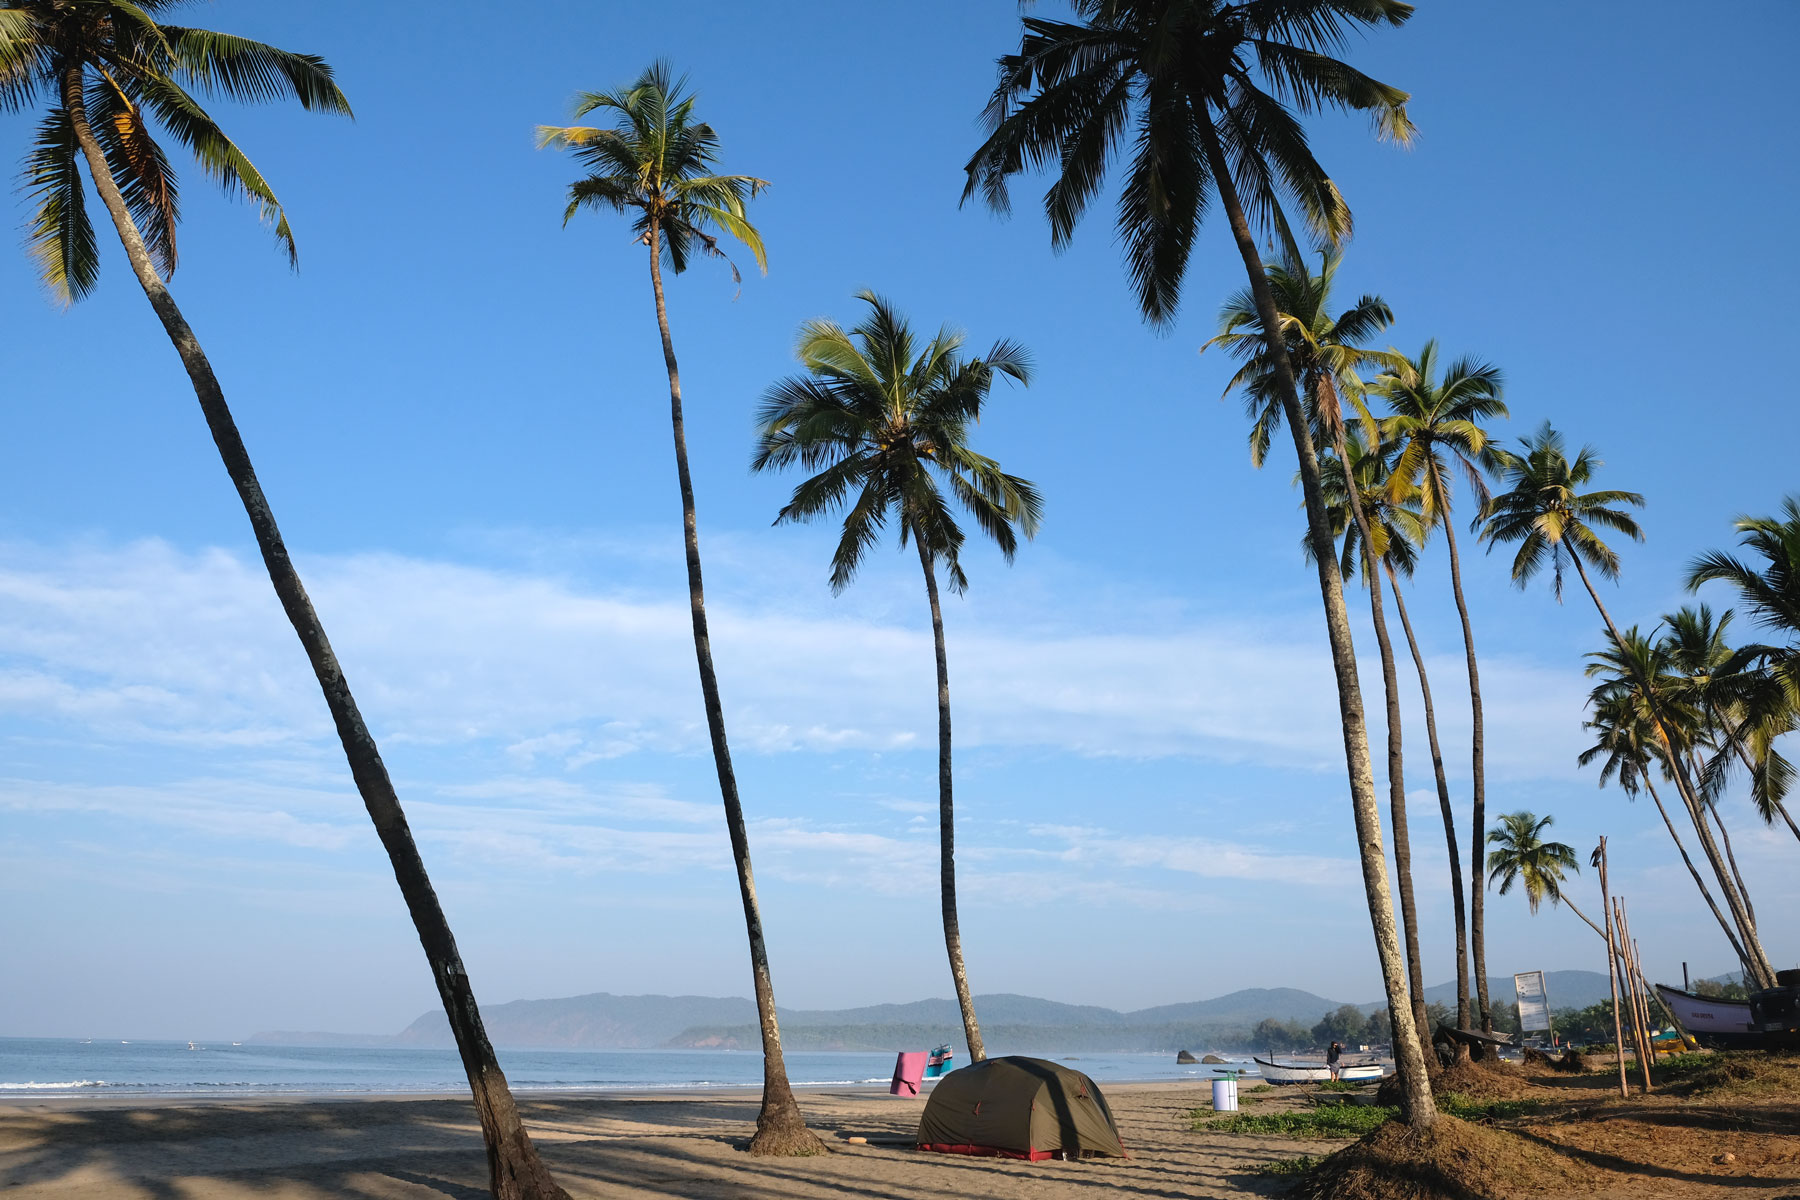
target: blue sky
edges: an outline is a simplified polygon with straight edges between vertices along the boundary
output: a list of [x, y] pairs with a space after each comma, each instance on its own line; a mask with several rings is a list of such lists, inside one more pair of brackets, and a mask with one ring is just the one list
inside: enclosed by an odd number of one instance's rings
[[[283, 195], [304, 265], [292, 276], [253, 216], [188, 172], [178, 297], [216, 364], [288, 538], [385, 752], [484, 1001], [595, 991], [746, 993], [745, 951], [686, 635], [666, 401], [644, 260], [616, 219], [559, 220], [571, 162], [532, 148], [532, 126], [562, 120], [573, 92], [623, 83], [660, 54], [690, 72], [730, 168], [773, 181], [755, 207], [771, 266], [741, 288], [704, 263], [671, 285], [717, 645], [782, 1003], [810, 1008], [949, 994], [936, 911], [931, 646], [916, 562], [883, 553], [843, 598], [825, 588], [830, 529], [768, 528], [792, 480], [749, 475], [750, 412], [808, 317], [854, 318], [856, 289], [879, 289], [916, 320], [1021, 340], [1038, 360], [1034, 386], [998, 392], [979, 445], [1043, 487], [1048, 520], [1014, 566], [975, 552], [970, 593], [947, 609], [957, 730], [964, 931], [974, 987], [1129, 1008], [1279, 984], [1358, 1001], [1380, 994], [1354, 851], [1315, 584], [1300, 559], [1291, 453], [1256, 473], [1223, 358], [1195, 353], [1243, 272], [1222, 225], [1204, 230], [1175, 328], [1159, 336], [1135, 318], [1105, 207], [1055, 256], [1026, 179], [1009, 222], [956, 203], [995, 57], [1017, 41], [1012, 4], [915, 3], [903, 15], [812, 3], [694, 4], [664, 24], [570, 3], [416, 8], [321, 1], [303, 6], [203, 5], [189, 19], [325, 55], [358, 109], [355, 123], [278, 109], [226, 110], [229, 126]], [[66, 312], [46, 298], [20, 245], [27, 206], [14, 195], [15, 252], [0, 257], [10, 425], [0, 478], [0, 933], [9, 952], [0, 1034], [198, 1036], [276, 1027], [388, 1031], [435, 1003], [421, 954], [183, 376], [113, 243], [99, 295]], [[1341, 286], [1387, 297], [1402, 350], [1433, 336], [1504, 367], [1515, 438], [1547, 418], [1606, 457], [1605, 483], [1645, 492], [1647, 537], [1607, 595], [1621, 620], [1649, 622], [1681, 601], [1682, 564], [1793, 489], [1789, 328], [1777, 320], [1792, 271], [1793, 95], [1781, 86], [1800, 13], [1768, 1], [1727, 28], [1657, 2], [1625, 24], [1595, 7], [1438, 5], [1355, 52], [1360, 66], [1414, 92], [1415, 149], [1376, 145], [1358, 119], [1317, 120], [1315, 141], [1358, 217]], [[1465, 551], [1489, 707], [1490, 812], [1534, 808], [1583, 851], [1605, 832], [1654, 976], [1733, 966], [1653, 814], [1579, 772], [1582, 655], [1600, 632], [1586, 605], [1508, 586], [1503, 562]], [[1466, 844], [1467, 730], [1458, 633], [1436, 548], [1408, 594], [1431, 664]], [[1529, 918], [1518, 896], [1491, 900], [1490, 970], [1595, 966], [1591, 933], [1564, 912]], [[1408, 774], [1429, 982], [1451, 975], [1442, 831], [1416, 718]], [[1735, 796], [1726, 809], [1755, 899], [1769, 912], [1798, 900], [1791, 841], [1758, 828]], [[1768, 950], [1791, 964], [1800, 942], [1772, 922]], [[12, 156], [29, 144], [27, 118], [2, 116]]]

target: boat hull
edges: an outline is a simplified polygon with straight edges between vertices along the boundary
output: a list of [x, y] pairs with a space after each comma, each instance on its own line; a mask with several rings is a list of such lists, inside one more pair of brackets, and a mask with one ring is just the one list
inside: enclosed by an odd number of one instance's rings
[[1324, 1066], [1296, 1065], [1283, 1065], [1256, 1058], [1252, 1058], [1258, 1067], [1260, 1075], [1264, 1082], [1275, 1084], [1292, 1084], [1325, 1082], [1331, 1078], [1329, 1068]]
[[1700, 1045], [1713, 1049], [1761, 1049], [1767, 1042], [1766, 1036], [1752, 1025], [1749, 1002], [1706, 997], [1658, 984], [1655, 988], [1661, 1000], [1674, 1013], [1680, 1024]]

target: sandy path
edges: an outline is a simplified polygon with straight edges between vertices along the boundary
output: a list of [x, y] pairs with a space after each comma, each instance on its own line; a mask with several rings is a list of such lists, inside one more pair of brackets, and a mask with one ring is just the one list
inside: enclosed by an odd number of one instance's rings
[[[923, 1200], [927, 1197], [1084, 1198], [1238, 1197], [1272, 1193], [1271, 1182], [1245, 1174], [1260, 1163], [1300, 1152], [1293, 1141], [1193, 1134], [1185, 1114], [1204, 1100], [1200, 1086], [1115, 1085], [1106, 1089], [1132, 1157], [1124, 1162], [1022, 1162], [927, 1154], [879, 1143], [912, 1135], [923, 1101], [858, 1090], [808, 1092], [801, 1100], [812, 1125], [836, 1152], [826, 1158], [756, 1161], [738, 1149], [751, 1131], [757, 1101], [745, 1094], [642, 1098], [551, 1098], [524, 1104], [528, 1125], [558, 1177], [575, 1196], [680, 1197], [686, 1200], [806, 1200], [836, 1196], [862, 1200]], [[479, 1132], [467, 1102], [435, 1100], [218, 1104], [188, 1107], [0, 1106], [0, 1194], [7, 1200], [85, 1197], [94, 1200], [211, 1200], [252, 1194], [272, 1200], [346, 1196], [380, 1200], [482, 1200], [488, 1195]], [[875, 1139], [872, 1145], [849, 1145], [852, 1134]]]

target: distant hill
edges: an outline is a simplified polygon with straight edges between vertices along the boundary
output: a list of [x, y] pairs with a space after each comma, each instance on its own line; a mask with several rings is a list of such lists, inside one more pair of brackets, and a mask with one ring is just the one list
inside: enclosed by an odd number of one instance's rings
[[[483, 1024], [495, 1045], [528, 1048], [648, 1048], [666, 1045], [690, 1027], [756, 1023], [755, 1005], [749, 999], [651, 995], [629, 996], [598, 993], [557, 999], [515, 1001], [483, 1008]], [[447, 1019], [441, 1008], [424, 1013], [391, 1041], [394, 1045], [453, 1046]]]
[[[1585, 1008], [1610, 998], [1611, 993], [1607, 975], [1602, 972], [1582, 970], [1545, 971], [1545, 984], [1551, 1009]], [[1515, 1003], [1517, 997], [1512, 976], [1489, 976], [1489, 1001], [1495, 1005]], [[1456, 1000], [1456, 989], [1453, 981], [1425, 988], [1426, 1003], [1439, 1003], [1454, 1007]]]
[[[1097, 1006], [1072, 1005], [1016, 994], [982, 995], [976, 1001], [988, 1042], [1003, 1051], [1154, 1051], [1238, 1044], [1256, 1022], [1266, 1017], [1312, 1023], [1341, 1004], [1299, 989], [1246, 989], [1213, 999], [1124, 1012]], [[484, 1024], [495, 1045], [516, 1048], [584, 1048], [721, 1047], [753, 1049], [758, 1045], [754, 1006], [748, 999], [689, 996], [624, 996], [598, 993], [566, 998], [516, 1001], [483, 1009]], [[839, 1010], [780, 1010], [784, 1044], [793, 1050], [874, 1050], [947, 1041], [962, 1045], [961, 1015], [952, 999], [928, 999]], [[393, 1037], [265, 1032], [251, 1039], [265, 1044], [447, 1046], [453, 1044], [442, 1010], [431, 1010]]]
[[[1243, 1047], [1253, 1025], [1267, 1017], [1310, 1025], [1343, 1003], [1293, 988], [1251, 988], [1208, 999], [1123, 1012], [1098, 1006], [1073, 1005], [1011, 993], [976, 997], [986, 1041], [998, 1052], [1116, 1052]], [[759, 1043], [753, 1002], [743, 998], [595, 993], [565, 998], [515, 1001], [485, 1008], [482, 1015], [491, 1040], [500, 1047], [543, 1049], [720, 1048], [756, 1049]], [[794, 1050], [885, 1050], [947, 1042], [962, 1046], [961, 1018], [954, 1000], [941, 998], [836, 1010], [780, 1010], [784, 1045]], [[251, 1039], [268, 1045], [381, 1045], [447, 1047], [453, 1044], [443, 1012], [433, 1009], [392, 1037], [327, 1034], [262, 1033]], [[1553, 1008], [1585, 1007], [1610, 995], [1604, 973], [1554, 970], [1545, 976]], [[1490, 978], [1490, 998], [1508, 1004], [1515, 997], [1511, 977]], [[1448, 982], [1426, 989], [1427, 1001], [1454, 1004], [1454, 985]], [[1356, 1006], [1368, 1011], [1381, 1006], [1380, 1001]]]

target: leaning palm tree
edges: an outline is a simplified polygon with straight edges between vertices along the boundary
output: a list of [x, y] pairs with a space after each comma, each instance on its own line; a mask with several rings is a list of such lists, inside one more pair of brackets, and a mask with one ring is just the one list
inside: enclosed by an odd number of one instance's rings
[[[1683, 734], [1689, 748], [1689, 766], [1708, 815], [1716, 827], [1735, 881], [1753, 921], [1755, 912], [1735, 856], [1735, 850], [1720, 805], [1734, 746], [1751, 772], [1753, 786], [1757, 777], [1756, 765], [1742, 745], [1727, 709], [1741, 714], [1743, 707], [1725, 696], [1735, 679], [1731, 669], [1736, 653], [1725, 637], [1735, 614], [1728, 610], [1716, 619], [1709, 605], [1683, 606], [1665, 615], [1659, 645], [1670, 668], [1670, 698], [1682, 702], [1692, 721]], [[1773, 811], [1764, 819], [1772, 821]]]
[[[1335, 471], [1336, 484], [1326, 478], [1321, 484], [1342, 509], [1332, 517], [1334, 530], [1347, 532], [1345, 578], [1350, 578], [1355, 546], [1385, 542], [1378, 518], [1367, 513], [1361, 473], [1351, 463], [1343, 410], [1346, 397], [1364, 418], [1363, 433], [1373, 442], [1380, 436], [1362, 401], [1361, 367], [1388, 364], [1389, 354], [1364, 344], [1392, 323], [1392, 309], [1377, 296], [1365, 295], [1343, 312], [1332, 313], [1331, 295], [1342, 257], [1336, 250], [1326, 249], [1317, 275], [1297, 258], [1266, 270], [1281, 323], [1281, 346], [1301, 388], [1303, 410], [1314, 426], [1314, 445], [1332, 451], [1321, 458], [1321, 474]], [[1421, 1037], [1429, 1038], [1406, 808], [1403, 735], [1396, 666], [1386, 621], [1379, 573], [1366, 576], [1383, 677], [1386, 706], [1387, 772], [1402, 934], [1408, 965], [1410, 994]], [[1252, 423], [1250, 447], [1252, 461], [1260, 469], [1281, 421], [1280, 386], [1270, 355], [1276, 341], [1263, 334], [1252, 294], [1247, 289], [1228, 299], [1219, 316], [1221, 332], [1200, 349], [1218, 345], [1244, 364], [1227, 384], [1226, 394], [1241, 388]], [[1428, 1043], [1422, 1048], [1428, 1065], [1432, 1060]], [[1380, 456], [1369, 454], [1363, 460], [1373, 465]]]
[[719, 244], [721, 233], [740, 241], [766, 270], [762, 237], [746, 216], [746, 203], [767, 184], [754, 176], [716, 174], [719, 140], [711, 126], [694, 118], [695, 99], [667, 63], [658, 61], [622, 90], [580, 93], [573, 111], [576, 120], [597, 112], [612, 119], [611, 127], [538, 127], [539, 146], [568, 149], [588, 173], [570, 185], [565, 224], [584, 207], [631, 216], [634, 241], [645, 246], [667, 378], [682, 515], [692, 628], [704, 707], [745, 917], [764, 1058], [764, 1092], [752, 1154], [822, 1154], [825, 1148], [806, 1127], [785, 1072], [771, 974], [752, 869], [746, 824], [728, 744], [705, 607], [694, 490], [689, 467], [679, 372], [668, 319], [662, 267], [680, 274], [696, 254], [730, 261]]
[[934, 638], [939, 736], [940, 894], [945, 944], [972, 1062], [986, 1058], [964, 963], [956, 897], [951, 715], [946, 647], [937, 576], [940, 563], [952, 591], [961, 594], [968, 584], [959, 559], [964, 540], [945, 488], [1012, 561], [1019, 532], [1034, 537], [1041, 517], [1041, 499], [1031, 482], [1002, 472], [995, 461], [974, 451], [967, 441], [997, 376], [1028, 384], [1029, 363], [1022, 348], [1003, 339], [980, 358], [962, 357], [963, 336], [946, 328], [921, 346], [904, 319], [881, 297], [861, 292], [870, 314], [849, 332], [830, 320], [809, 321], [801, 330], [797, 355], [808, 371], [771, 387], [759, 413], [754, 471], [799, 466], [818, 473], [798, 485], [776, 523], [814, 520], [849, 506], [829, 576], [834, 594], [846, 588], [890, 521], [902, 548], [911, 540], [922, 567]]
[[1772, 749], [1775, 740], [1800, 726], [1800, 497], [1789, 496], [1779, 517], [1739, 517], [1740, 544], [1762, 558], [1760, 567], [1724, 551], [1707, 552], [1691, 564], [1687, 585], [1692, 590], [1711, 580], [1726, 583], [1737, 592], [1741, 606], [1753, 622], [1772, 633], [1781, 642], [1740, 647], [1729, 668], [1734, 675], [1731, 690], [1744, 708], [1731, 735], [1751, 772], [1754, 799], [1766, 822], [1779, 813], [1799, 839], [1800, 830], [1782, 803], [1793, 780], [1792, 767]]
[[[996, 212], [1009, 210], [1008, 179], [1023, 170], [1056, 164], [1057, 176], [1044, 197], [1054, 247], [1065, 246], [1131, 131], [1131, 160], [1119, 191], [1117, 226], [1141, 312], [1156, 327], [1173, 321], [1195, 236], [1211, 198], [1217, 198], [1245, 268], [1262, 329], [1270, 334], [1282, 325], [1257, 244], [1257, 227], [1280, 236], [1290, 256], [1300, 257], [1283, 206], [1296, 204], [1314, 234], [1334, 245], [1351, 232], [1349, 207], [1312, 152], [1294, 110], [1360, 110], [1371, 114], [1378, 134], [1404, 143], [1413, 133], [1404, 92], [1373, 79], [1335, 57], [1356, 33], [1409, 20], [1413, 6], [1398, 0], [1074, 0], [1075, 21], [1026, 17], [1019, 52], [998, 59], [998, 82], [984, 116], [991, 134], [967, 163], [964, 199], [980, 195]], [[1387, 877], [1361, 691], [1341, 579], [1332, 565], [1332, 537], [1320, 487], [1315, 444], [1285, 347], [1270, 352], [1279, 397], [1296, 451], [1337, 686], [1358, 849], [1403, 1081], [1403, 1117], [1416, 1128], [1430, 1125], [1437, 1115], [1416, 1031]]]
[[[1450, 863], [1461, 1027], [1467, 1027], [1468, 998], [1466, 926], [1461, 861], [1425, 662], [1406, 609], [1399, 576], [1413, 577], [1426, 530], [1411, 496], [1397, 500], [1390, 485], [1391, 445], [1367, 449], [1360, 430], [1352, 430], [1345, 440], [1346, 460], [1329, 457], [1321, 462], [1321, 477], [1334, 529], [1341, 532], [1340, 572], [1348, 581], [1361, 565], [1362, 580], [1371, 590], [1371, 617], [1383, 655], [1383, 671], [1390, 727], [1400, 722], [1397, 679], [1383, 610], [1375, 595], [1386, 578], [1410, 649], [1423, 697], [1427, 732]], [[1399, 735], [1389, 732], [1390, 805], [1395, 823], [1395, 855], [1416, 1019], [1429, 1037], [1429, 1017], [1424, 1014], [1422, 969], [1410, 875], [1410, 852], [1403, 857], [1405, 815], [1403, 784]], [[1350, 512], [1348, 483], [1355, 479], [1364, 521], [1357, 523]], [[1428, 1053], [1427, 1064], [1437, 1061]]]
[[1737, 929], [1736, 945], [1748, 976], [1773, 981], [1773, 969], [1763, 950], [1749, 900], [1712, 833], [1705, 800], [1693, 782], [1691, 762], [1701, 718], [1671, 666], [1667, 641], [1647, 638], [1634, 627], [1611, 631], [1611, 646], [1589, 654], [1588, 675], [1600, 680], [1590, 696], [1590, 705], [1599, 711], [1615, 705], [1623, 707], [1645, 730], [1659, 762], [1676, 786], [1698, 840]]
[[[1471, 740], [1473, 867], [1479, 877], [1485, 825], [1485, 735], [1483, 705], [1473, 630], [1463, 589], [1453, 518], [1454, 475], [1462, 474], [1479, 507], [1489, 496], [1483, 473], [1495, 470], [1500, 461], [1483, 424], [1507, 415], [1499, 369], [1466, 356], [1451, 362], [1439, 377], [1437, 342], [1429, 340], [1415, 359], [1404, 359], [1374, 381], [1372, 390], [1384, 397], [1392, 413], [1383, 423], [1384, 436], [1403, 445], [1390, 478], [1394, 487], [1415, 491], [1428, 528], [1444, 529], [1452, 589], [1462, 628], [1472, 717]], [[1483, 1030], [1493, 1031], [1485, 955], [1485, 890], [1477, 885], [1471, 889], [1469, 921], [1476, 995]]]
[[1594, 715], [1583, 725], [1596, 733], [1597, 742], [1578, 756], [1579, 765], [1602, 764], [1599, 784], [1603, 787], [1615, 777], [1628, 798], [1634, 799], [1640, 787], [1648, 792], [1687, 869], [1740, 963], [1748, 960], [1733, 924], [1723, 914], [1690, 855], [1655, 786], [1651, 763], [1663, 761], [1655, 729], [1633, 694], [1601, 684], [1589, 698]]
[[1595, 655], [1590, 674], [1610, 670], [1617, 690], [1638, 706], [1649, 723], [1739, 931], [1746, 955], [1745, 969], [1753, 979], [1773, 981], [1773, 971], [1753, 934], [1754, 925], [1733, 887], [1704, 819], [1702, 803], [1687, 768], [1681, 722], [1672, 714], [1665, 663], [1645, 638], [1623, 636], [1601, 599], [1587, 568], [1591, 567], [1605, 579], [1617, 579], [1619, 556], [1599, 535], [1596, 526], [1642, 541], [1642, 529], [1625, 508], [1643, 506], [1641, 494], [1619, 490], [1584, 491], [1602, 463], [1593, 447], [1583, 447], [1571, 462], [1561, 437], [1547, 421], [1521, 444], [1522, 453], [1508, 453], [1504, 470], [1508, 491], [1495, 495], [1485, 509], [1481, 539], [1489, 545], [1518, 543], [1510, 574], [1521, 589], [1547, 565], [1551, 566], [1554, 592], [1560, 603], [1565, 565], [1573, 565], [1608, 631], [1611, 646]]
[[1543, 831], [1555, 822], [1550, 814], [1540, 819], [1528, 810], [1502, 815], [1486, 837], [1487, 844], [1493, 848], [1486, 857], [1487, 886], [1495, 888], [1500, 895], [1508, 895], [1516, 884], [1522, 885], [1530, 911], [1534, 916], [1547, 898], [1553, 907], [1563, 903], [1601, 937], [1606, 933], [1587, 917], [1562, 890], [1564, 872], [1580, 872], [1574, 848], [1560, 842], [1543, 840]]
[[325, 60], [238, 37], [159, 21], [179, 0], [18, 0], [0, 7], [0, 106], [15, 112], [42, 104], [45, 109], [24, 175], [36, 208], [29, 237], [44, 282], [64, 303], [80, 300], [98, 283], [99, 255], [81, 174], [84, 167], [114, 226], [136, 278], [183, 363], [216, 446], [246, 512], [275, 592], [307, 655], [335, 723], [355, 784], [383, 844], [432, 971], [470, 1083], [486, 1144], [492, 1190], [497, 1198], [565, 1196], [544, 1168], [523, 1125], [482, 1023], [469, 979], [381, 755], [292, 560], [211, 364], [167, 285], [177, 265], [178, 189], [176, 173], [159, 140], [173, 137], [226, 193], [253, 203], [293, 263], [297, 252], [286, 212], [266, 179], [205, 109], [200, 96], [259, 102], [293, 99], [309, 111], [350, 115], [350, 107]]

